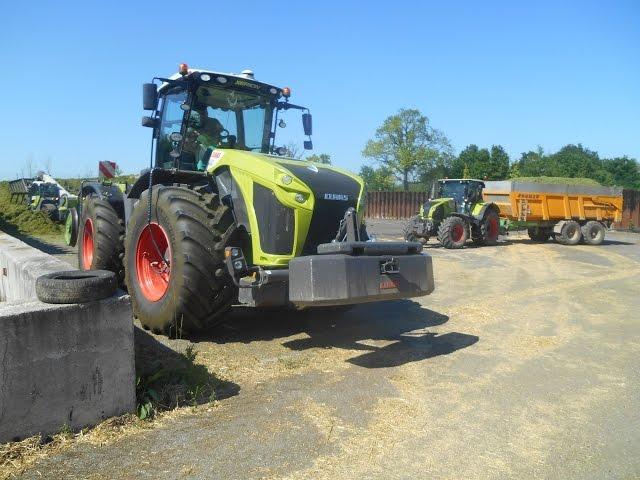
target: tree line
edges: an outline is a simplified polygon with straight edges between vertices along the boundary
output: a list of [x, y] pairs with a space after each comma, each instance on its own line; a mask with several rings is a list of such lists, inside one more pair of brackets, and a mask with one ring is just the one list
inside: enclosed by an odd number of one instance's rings
[[627, 157], [601, 158], [598, 153], [580, 145], [568, 144], [554, 153], [547, 153], [539, 146], [537, 150], [522, 153], [518, 159], [512, 160], [501, 145], [494, 145], [489, 148], [481, 148], [476, 145], [469, 145], [456, 155], [447, 137], [440, 131], [432, 127], [428, 118], [415, 109], [401, 109], [395, 115], [389, 116], [376, 131], [373, 139], [369, 140], [362, 151], [362, 156], [371, 160], [374, 165], [364, 165], [359, 172], [370, 190], [398, 190], [427, 191], [435, 180], [442, 178], [473, 178], [491, 180], [502, 180], [521, 177], [563, 177], [592, 179], [603, 185], [613, 185], [627, 188], [640, 189], [640, 168], [637, 160]]

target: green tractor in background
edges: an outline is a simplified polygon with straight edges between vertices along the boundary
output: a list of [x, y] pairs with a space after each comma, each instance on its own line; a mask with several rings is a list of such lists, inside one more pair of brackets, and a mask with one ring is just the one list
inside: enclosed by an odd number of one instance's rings
[[500, 227], [498, 206], [483, 201], [482, 193], [484, 181], [469, 179], [442, 179], [437, 182], [437, 191], [435, 185], [432, 191], [431, 198], [420, 207], [419, 214], [411, 218], [404, 229], [404, 238], [408, 241], [421, 241], [426, 244], [430, 237], [436, 236], [441, 244], [447, 249], [458, 249], [463, 247], [470, 237], [476, 245], [496, 245]]

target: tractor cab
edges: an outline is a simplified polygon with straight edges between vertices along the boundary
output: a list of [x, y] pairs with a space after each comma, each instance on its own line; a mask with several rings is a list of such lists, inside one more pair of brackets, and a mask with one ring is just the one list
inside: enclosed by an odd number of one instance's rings
[[442, 199], [447, 198], [452, 199], [454, 203], [454, 210], [463, 214], [469, 214], [473, 205], [482, 200], [482, 191], [484, 187], [484, 182], [479, 180], [471, 179], [443, 179], [438, 181], [438, 187], [437, 196]]
[[154, 112], [153, 117], [143, 117], [143, 125], [153, 127], [156, 141], [156, 168], [204, 172], [207, 168], [209, 161], [224, 154], [224, 150], [233, 150], [283, 156], [290, 153], [286, 147], [276, 147], [276, 129], [286, 127], [286, 123], [278, 117], [281, 112], [292, 109], [301, 111], [303, 131], [307, 138], [304, 142], [304, 149], [311, 149], [312, 119], [308, 109], [288, 102], [292, 91], [287, 87], [281, 88], [255, 80], [253, 72], [247, 69], [239, 74], [230, 74], [190, 68], [182, 63], [178, 73], [168, 78], [156, 78], [162, 82], [158, 89], [154, 83], [143, 85], [144, 108]]

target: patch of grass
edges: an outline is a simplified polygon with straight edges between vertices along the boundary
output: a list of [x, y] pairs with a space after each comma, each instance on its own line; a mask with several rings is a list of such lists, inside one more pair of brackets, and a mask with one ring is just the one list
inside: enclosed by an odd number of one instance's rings
[[195, 363], [197, 352], [190, 344], [178, 359], [164, 364], [158, 363], [146, 373], [136, 373], [136, 398], [137, 402], [136, 411], [140, 419], [151, 419], [159, 412], [188, 405], [195, 406], [202, 403], [215, 400], [215, 389], [219, 382], [208, 371], [205, 366]]
[[55, 223], [48, 216], [42, 212], [33, 212], [24, 204], [10, 203], [10, 195], [7, 182], [0, 182], [0, 230], [4, 231], [10, 234], [20, 234], [38, 236], [60, 236], [62, 233], [62, 226]]
[[542, 176], [538, 177], [521, 177], [511, 178], [510, 180], [514, 181], [530, 183], [557, 184], [581, 185], [588, 186], [601, 186], [598, 182], [592, 179], [588, 178], [583, 178], [579, 177], [575, 178], [565, 177], [555, 177]]

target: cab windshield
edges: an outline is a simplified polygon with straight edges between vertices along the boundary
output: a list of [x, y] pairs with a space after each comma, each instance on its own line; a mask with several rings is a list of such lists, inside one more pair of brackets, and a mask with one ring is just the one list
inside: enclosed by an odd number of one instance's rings
[[461, 204], [464, 200], [467, 187], [467, 183], [455, 182], [442, 182], [440, 188], [440, 198], [453, 198], [456, 202], [456, 204]]
[[[170, 92], [164, 97], [163, 111], [158, 140], [158, 163], [165, 168], [174, 166], [176, 158], [171, 155], [179, 143], [172, 139], [172, 133], [181, 133], [183, 138], [179, 165], [179, 169], [205, 171], [212, 150], [220, 148], [269, 153], [272, 117], [275, 104], [273, 97], [243, 90], [204, 85], [197, 88], [191, 99], [183, 89]], [[184, 106], [190, 100], [190, 108], [185, 110]]]

